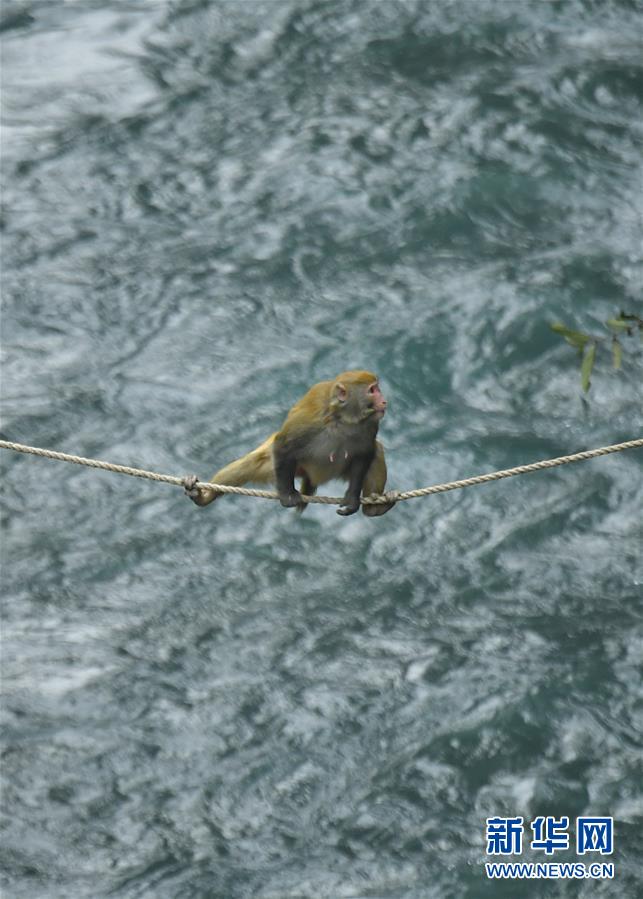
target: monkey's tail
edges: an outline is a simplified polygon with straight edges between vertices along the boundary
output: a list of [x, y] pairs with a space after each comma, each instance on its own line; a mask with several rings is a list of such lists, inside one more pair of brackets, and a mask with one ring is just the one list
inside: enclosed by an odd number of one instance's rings
[[274, 482], [274, 469], [272, 453], [272, 446], [275, 435], [271, 435], [267, 440], [254, 450], [225, 466], [214, 474], [210, 480], [212, 483], [230, 486], [243, 486], [248, 483], [266, 484]]

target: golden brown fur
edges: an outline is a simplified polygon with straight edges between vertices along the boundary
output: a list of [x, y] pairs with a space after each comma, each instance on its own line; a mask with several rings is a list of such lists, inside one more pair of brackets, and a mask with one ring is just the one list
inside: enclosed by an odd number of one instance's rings
[[[352, 514], [359, 505], [359, 495], [383, 494], [387, 473], [383, 447], [375, 438], [386, 404], [374, 374], [364, 371], [347, 371], [331, 381], [322, 381], [313, 386], [290, 410], [280, 430], [268, 437], [260, 446], [217, 471], [210, 480], [215, 484], [241, 486], [247, 483], [277, 483], [282, 505], [295, 506], [302, 512], [306, 505], [292, 483], [295, 476], [301, 477], [301, 489], [304, 495], [312, 495], [320, 485], [334, 478], [349, 480], [349, 487], [340, 514]], [[195, 477], [185, 479], [187, 495], [199, 506], [205, 506], [220, 496], [214, 489], [194, 487]], [[362, 506], [364, 514], [371, 516], [380, 515], [392, 508], [391, 504]]]

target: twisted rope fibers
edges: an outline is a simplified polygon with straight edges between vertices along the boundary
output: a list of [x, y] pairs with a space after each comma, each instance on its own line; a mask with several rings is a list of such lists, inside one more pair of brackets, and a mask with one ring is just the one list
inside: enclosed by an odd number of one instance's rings
[[[382, 497], [366, 497], [361, 500], [363, 505], [382, 504], [394, 500], [401, 501], [436, 494], [542, 470], [643, 446], [643, 437], [616, 444], [523, 465], [512, 468], [399, 493], [394, 491]], [[183, 478], [70, 454], [26, 445], [0, 439], [0, 448], [60, 461], [69, 462], [89, 467], [183, 487]], [[215, 489], [217, 493], [242, 495], [275, 500], [279, 498], [276, 492], [223, 485], [198, 481], [195, 486]], [[343, 497], [303, 496], [305, 502], [334, 505], [343, 504]]]

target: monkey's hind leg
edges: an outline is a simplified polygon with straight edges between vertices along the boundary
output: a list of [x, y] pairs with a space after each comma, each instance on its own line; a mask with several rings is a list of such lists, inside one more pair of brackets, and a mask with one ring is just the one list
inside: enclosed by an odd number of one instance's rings
[[[372, 494], [383, 495], [385, 490], [387, 475], [387, 470], [383, 445], [378, 441], [376, 441], [376, 450], [375, 455], [364, 480], [362, 491], [362, 496], [367, 497]], [[391, 509], [396, 503], [393, 501], [389, 503], [373, 505], [362, 505], [362, 511], [365, 516], [370, 517], [381, 516]]]
[[[317, 487], [312, 482], [310, 478], [307, 474], [304, 474], [301, 481], [300, 488], [300, 494], [311, 496], [315, 494]], [[306, 510], [308, 504], [303, 501], [297, 504], [296, 509], [297, 514], [300, 515]]]

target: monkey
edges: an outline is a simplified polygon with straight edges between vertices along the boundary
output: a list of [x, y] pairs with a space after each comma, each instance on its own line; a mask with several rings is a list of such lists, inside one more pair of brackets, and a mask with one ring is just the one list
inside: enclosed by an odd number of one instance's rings
[[[318, 486], [334, 478], [348, 480], [348, 486], [337, 514], [344, 516], [353, 515], [360, 508], [360, 497], [384, 493], [387, 471], [383, 446], [375, 437], [388, 404], [380, 389], [377, 376], [367, 371], [347, 371], [330, 380], [317, 383], [291, 408], [281, 428], [254, 450], [220, 469], [211, 479], [211, 483], [240, 487], [248, 482], [275, 483], [282, 507], [295, 507], [300, 514], [307, 506], [301, 495], [314, 495]], [[206, 506], [222, 495], [209, 487], [196, 487], [197, 477], [191, 474], [183, 479], [184, 491], [197, 506]], [[386, 495], [392, 500], [384, 504], [362, 505], [362, 512], [369, 517], [380, 516], [396, 505], [395, 492]], [[301, 477], [300, 491], [295, 488], [294, 477]]]

